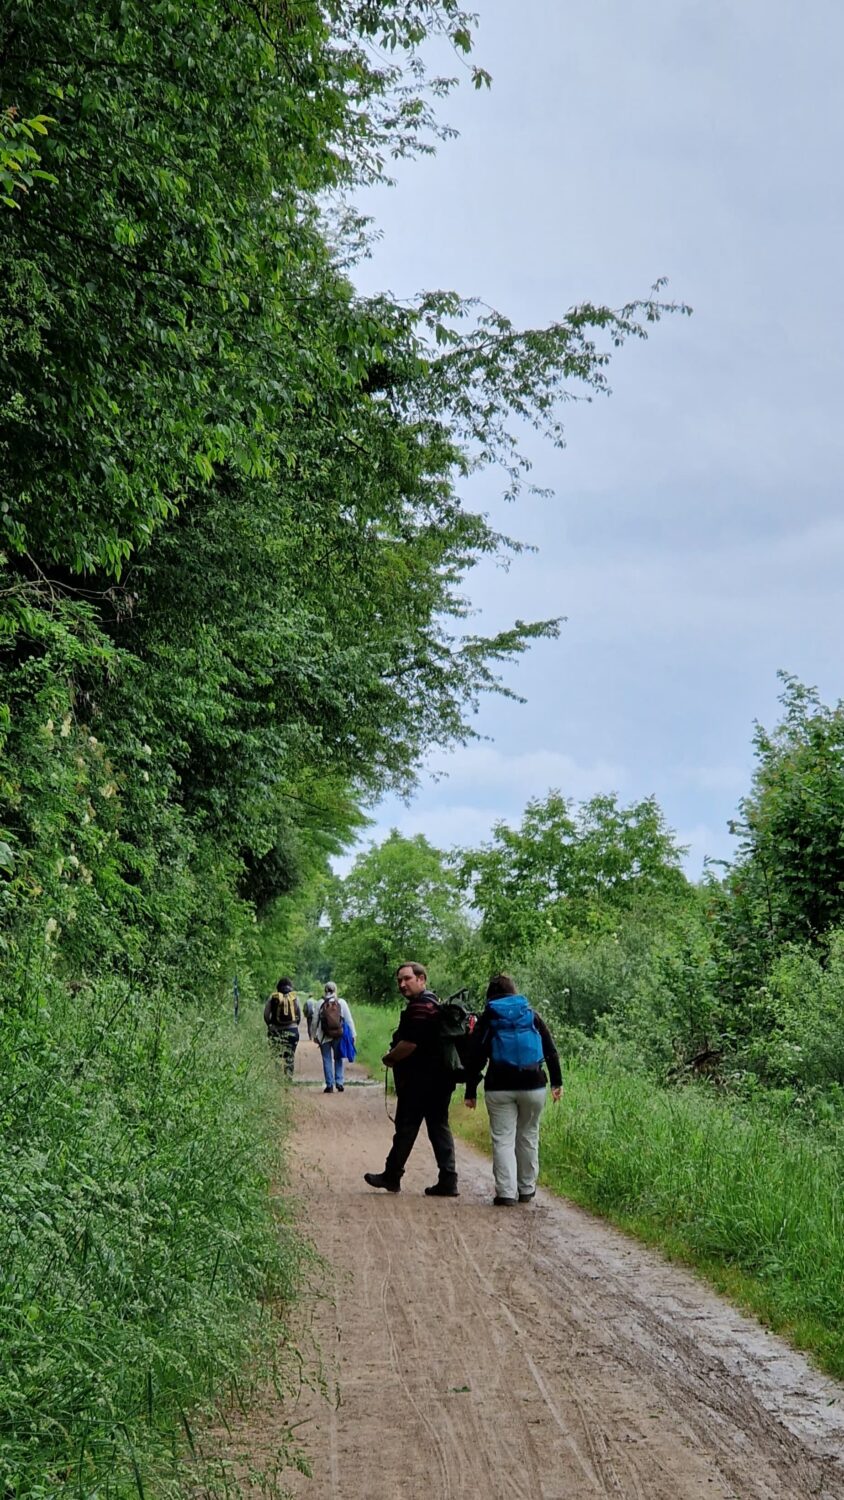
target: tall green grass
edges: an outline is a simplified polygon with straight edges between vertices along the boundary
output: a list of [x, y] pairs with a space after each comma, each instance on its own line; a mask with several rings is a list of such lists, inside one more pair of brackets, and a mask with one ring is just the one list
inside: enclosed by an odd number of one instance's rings
[[[403, 1001], [397, 1000], [396, 1005], [388, 1006], [356, 1004], [352, 1007], [356, 1030], [358, 1062], [367, 1068], [374, 1078], [383, 1080], [385, 1071], [381, 1058], [389, 1047], [392, 1034], [396, 1027]], [[392, 1087], [392, 1073], [387, 1081]]]
[[280, 1310], [293, 1289], [298, 1248], [272, 1184], [283, 1157], [283, 1083], [258, 1026], [234, 1027], [229, 1010], [210, 1002], [176, 1008], [173, 998], [114, 980], [71, 992], [57, 984], [9, 997], [0, 1012], [2, 1154], [0, 1161], [0, 1491], [7, 1500], [46, 1500], [59, 1494], [87, 1499], [181, 1493], [180, 1479], [191, 1472], [193, 1408], [207, 1399], [236, 1388], [245, 1364], [278, 1341]]
[[[618, 1068], [610, 1059], [568, 1061], [562, 1103], [545, 1109], [541, 1140], [541, 1182], [700, 1269], [719, 1287], [818, 1358], [832, 1374], [844, 1379], [844, 1121], [808, 1124], [783, 1117], [780, 1103], [760, 1090], [755, 1100], [736, 1102], [700, 1087], [660, 1088], [646, 1076]], [[361, 1005], [355, 1009], [362, 1061], [377, 1069], [396, 1014]], [[451, 1117], [456, 1131], [475, 1144], [488, 1149], [486, 1111], [466, 1112], [458, 1089]]]
[[735, 1103], [698, 1088], [660, 1089], [644, 1076], [617, 1072], [588, 1061], [568, 1067], [563, 1106], [545, 1111], [542, 1136], [542, 1178], [547, 1184], [700, 1267], [718, 1284], [803, 1348], [813, 1351], [832, 1374], [844, 1377], [844, 1123], [811, 1126], [779, 1118], [762, 1093], [755, 1102]]

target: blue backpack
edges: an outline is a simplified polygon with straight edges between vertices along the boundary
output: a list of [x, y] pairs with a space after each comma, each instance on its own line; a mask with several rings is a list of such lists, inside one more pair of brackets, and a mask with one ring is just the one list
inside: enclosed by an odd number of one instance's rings
[[487, 1002], [485, 1013], [489, 1020], [490, 1034], [490, 1056], [493, 1063], [522, 1069], [535, 1068], [543, 1062], [542, 1040], [534, 1024], [534, 1015], [524, 995], [503, 997]]

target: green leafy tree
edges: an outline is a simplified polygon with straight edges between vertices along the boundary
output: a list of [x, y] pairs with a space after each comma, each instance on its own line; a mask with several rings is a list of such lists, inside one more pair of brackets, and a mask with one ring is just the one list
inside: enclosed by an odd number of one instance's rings
[[830, 928], [844, 923], [844, 704], [823, 706], [817, 692], [783, 673], [783, 719], [772, 732], [757, 725], [754, 740], [757, 761], [751, 793], [741, 802], [739, 818], [733, 826], [741, 839], [740, 852], [728, 879], [737, 913], [756, 936], [757, 951], [772, 951], [788, 942], [819, 942]]
[[[661, 315], [653, 299], [616, 311], [584, 305], [544, 330], [518, 330], [503, 316], [447, 292], [422, 296], [412, 305], [356, 297], [316, 208], [317, 195], [382, 171], [385, 154], [425, 147], [437, 130], [417, 53], [432, 26], [468, 46], [468, 17], [452, 3], [317, 7], [307, 1], [256, 8], [179, 0], [163, 8], [127, 0], [116, 14], [63, 0], [53, 7], [9, 6], [0, 37], [10, 84], [26, 118], [36, 101], [51, 100], [56, 187], [0, 222], [0, 253], [12, 267], [0, 349], [0, 407], [7, 415], [0, 509], [3, 620], [17, 767], [4, 819], [7, 842], [40, 886], [53, 852], [23, 813], [44, 781], [29, 755], [24, 683], [45, 662], [81, 737], [105, 745], [116, 786], [108, 904], [139, 917], [157, 951], [175, 905], [162, 892], [215, 849], [236, 891], [266, 905], [297, 877], [292, 851], [320, 825], [336, 843], [351, 834], [354, 800], [412, 784], [423, 751], [471, 736], [470, 712], [482, 691], [501, 690], [498, 668], [556, 622], [516, 623], [490, 640], [467, 633], [463, 579], [478, 559], [513, 545], [460, 504], [460, 479], [481, 463], [501, 464], [511, 493], [527, 475], [508, 423], [526, 418], [561, 441], [558, 413], [571, 382], [602, 392], [609, 350]], [[372, 39], [411, 59], [412, 75], [373, 60]], [[82, 801], [63, 828], [52, 839], [83, 838]]]
[[381, 843], [359, 856], [346, 878], [338, 882], [329, 902], [331, 950], [338, 982], [352, 994], [370, 1002], [386, 1002], [396, 997], [394, 972], [399, 963], [407, 959], [427, 964], [431, 984], [446, 989], [458, 971], [460, 951], [469, 938], [469, 926], [462, 908], [457, 878], [442, 854], [422, 834], [406, 839], [395, 830]]
[[564, 939], [578, 933], [607, 931], [622, 913], [647, 903], [682, 898], [687, 886], [680, 867], [681, 851], [653, 797], [622, 808], [614, 795], [597, 795], [575, 809], [572, 801], [553, 791], [547, 797], [529, 802], [518, 830], [502, 822], [496, 825], [490, 843], [459, 858], [460, 880], [474, 908], [481, 913], [479, 935], [494, 964], [508, 964], [550, 940]]

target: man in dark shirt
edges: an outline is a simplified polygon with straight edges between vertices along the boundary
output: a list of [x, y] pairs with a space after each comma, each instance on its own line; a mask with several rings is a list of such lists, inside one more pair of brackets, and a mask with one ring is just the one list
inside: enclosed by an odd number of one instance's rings
[[446, 1063], [440, 1030], [440, 1005], [436, 995], [427, 988], [427, 972], [422, 964], [408, 962], [400, 966], [396, 976], [399, 989], [407, 1003], [402, 1013], [389, 1051], [383, 1058], [384, 1065], [393, 1068], [397, 1098], [394, 1139], [382, 1173], [364, 1173], [364, 1180], [371, 1186], [398, 1193], [406, 1163], [424, 1120], [439, 1171], [437, 1183], [425, 1189], [426, 1195], [452, 1197], [458, 1196], [453, 1138], [448, 1119], [449, 1104], [455, 1084], [453, 1072]]

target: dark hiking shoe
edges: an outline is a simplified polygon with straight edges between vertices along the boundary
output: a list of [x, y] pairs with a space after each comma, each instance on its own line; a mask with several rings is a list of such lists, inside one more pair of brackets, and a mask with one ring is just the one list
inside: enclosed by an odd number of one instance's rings
[[339, 1084], [335, 1087], [337, 1088], [337, 1092], [344, 1092], [344, 1085], [339, 1085]]
[[326, 1086], [323, 1090], [323, 1094], [331, 1094], [335, 1091], [332, 1086]]
[[369, 1185], [375, 1188], [384, 1189], [389, 1192], [393, 1193], [397, 1193], [401, 1191], [400, 1183], [387, 1177], [384, 1173], [376, 1173], [368, 1172], [364, 1174], [364, 1181]]
[[496, 1195], [493, 1199], [494, 1206], [516, 1206], [517, 1200], [514, 1198], [500, 1196]]
[[526, 1203], [532, 1201], [535, 1197], [535, 1190], [529, 1193], [519, 1193], [519, 1203]]
[[426, 1196], [435, 1197], [454, 1197], [459, 1196], [459, 1190], [456, 1182], [440, 1182], [425, 1188], [424, 1192]]

